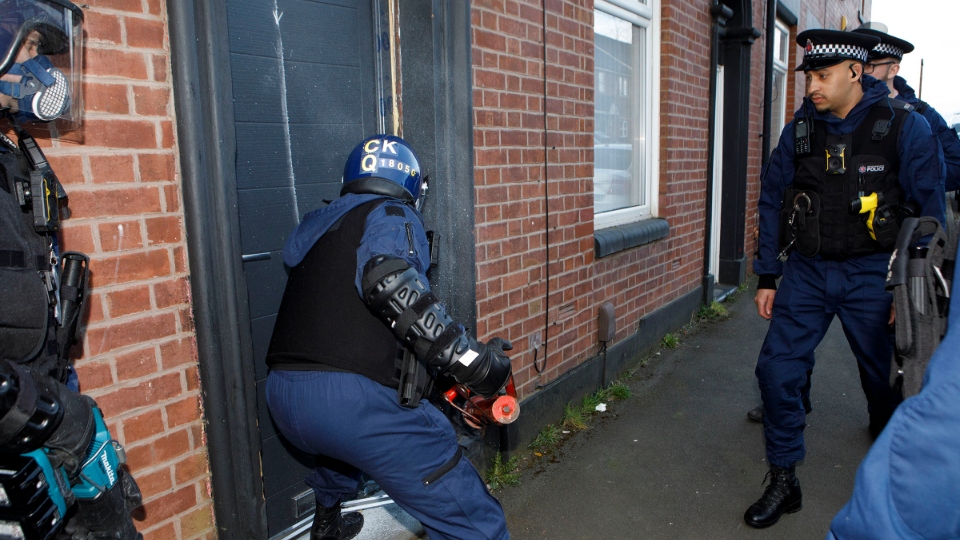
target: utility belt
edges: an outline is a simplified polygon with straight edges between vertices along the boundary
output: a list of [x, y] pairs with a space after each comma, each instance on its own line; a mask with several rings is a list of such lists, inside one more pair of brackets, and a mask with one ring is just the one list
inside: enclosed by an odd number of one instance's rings
[[[811, 258], [821, 254], [821, 224], [822, 218], [820, 197], [816, 191], [791, 187], [785, 190], [780, 213], [779, 236], [780, 258], [795, 248], [801, 255]], [[848, 211], [851, 216], [862, 216], [871, 237], [876, 243], [876, 252], [893, 250], [903, 219], [916, 213], [911, 205], [891, 204], [883, 192], [873, 192], [855, 197], [848, 203]], [[824, 253], [824, 258], [841, 259], [862, 253]]]

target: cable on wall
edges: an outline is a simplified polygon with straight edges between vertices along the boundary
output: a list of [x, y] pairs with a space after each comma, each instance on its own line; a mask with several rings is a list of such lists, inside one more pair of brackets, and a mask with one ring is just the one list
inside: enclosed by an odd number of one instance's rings
[[[549, 161], [547, 97], [547, 9], [546, 0], [543, 0], [542, 20], [543, 62], [543, 116], [544, 172], [543, 179], [544, 183], [545, 245], [546, 252], [545, 263], [545, 300], [543, 340], [535, 350], [533, 365], [538, 375], [542, 375], [546, 368], [548, 355], [547, 356], [550, 304], [550, 233], [549, 188]], [[542, 365], [538, 365], [537, 358], [541, 346], [544, 350]], [[543, 386], [538, 382], [538, 387]]]

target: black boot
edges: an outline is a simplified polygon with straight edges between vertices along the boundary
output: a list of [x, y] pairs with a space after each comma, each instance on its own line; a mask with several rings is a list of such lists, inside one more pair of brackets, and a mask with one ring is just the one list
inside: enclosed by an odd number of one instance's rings
[[363, 525], [363, 516], [356, 511], [341, 515], [340, 503], [332, 507], [324, 507], [317, 504], [313, 525], [311, 529], [310, 540], [349, 540], [358, 535]]
[[[764, 409], [762, 404], [747, 412], [747, 416], [749, 420], [758, 423], [762, 423], [764, 415]], [[812, 405], [808, 398], [802, 400], [806, 415], [812, 413]]]
[[748, 508], [744, 516], [745, 523], [756, 528], [763, 528], [771, 526], [776, 523], [782, 514], [798, 512], [802, 507], [802, 496], [799, 482], [795, 475], [794, 467], [784, 468], [772, 466], [768, 474], [770, 482], [761, 498]]

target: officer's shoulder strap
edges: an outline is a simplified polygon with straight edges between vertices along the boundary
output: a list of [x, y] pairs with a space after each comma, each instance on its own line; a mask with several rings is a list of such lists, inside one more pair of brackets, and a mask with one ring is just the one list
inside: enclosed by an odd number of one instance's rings
[[378, 198], [359, 205], [349, 210], [335, 222], [327, 231], [332, 232], [339, 230], [343, 223], [349, 219], [353, 220], [357, 223], [364, 224], [370, 213], [376, 208], [391, 199], [385, 198]]
[[[893, 114], [889, 119], [883, 118], [876, 120], [872, 130], [872, 140], [877, 141], [882, 140], [886, 135], [890, 133], [891, 123], [896, 122], [896, 131], [898, 143], [904, 124], [904, 119], [909, 113], [914, 111], [914, 106], [893, 98], [887, 97], [886, 100], [879, 101], [873, 106], [874, 110], [879, 109], [892, 110]], [[899, 111], [905, 112], [898, 114]]]
[[887, 103], [882, 102], [878, 102], [875, 106], [884, 106], [888, 104], [895, 109], [900, 109], [908, 111], [912, 111], [916, 108], [914, 106], [901, 100], [893, 98], [887, 97]]

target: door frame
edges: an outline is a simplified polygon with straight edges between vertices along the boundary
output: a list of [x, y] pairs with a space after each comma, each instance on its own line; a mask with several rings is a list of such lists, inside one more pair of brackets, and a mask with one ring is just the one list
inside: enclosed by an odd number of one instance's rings
[[[214, 510], [218, 534], [223, 538], [266, 538], [267, 526], [260, 463], [260, 444], [257, 422], [254, 366], [246, 283], [242, 267], [236, 190], [234, 117], [226, 3], [201, 0], [168, 0], [171, 58], [189, 266]], [[420, 61], [433, 61], [425, 85], [434, 98], [420, 105], [418, 133], [413, 145], [421, 144], [421, 159], [434, 167], [438, 179], [445, 179], [434, 192], [435, 219], [426, 219], [443, 229], [441, 271], [449, 278], [441, 280], [439, 291], [447, 290], [449, 304], [468, 324], [475, 319], [475, 281], [454, 276], [475, 276], [475, 255], [473, 247], [473, 212], [462, 211], [473, 206], [472, 67], [469, 4], [442, 0], [413, 0], [403, 3], [404, 9], [429, 16], [431, 39], [420, 42]]]
[[710, 181], [712, 182], [711, 219], [710, 229], [713, 233], [710, 238], [709, 255], [709, 271], [716, 279], [719, 275], [720, 261], [720, 233], [722, 222], [722, 198], [723, 142], [724, 84], [724, 67], [719, 63], [716, 67], [716, 94], [714, 104], [714, 126], [719, 127], [715, 131], [715, 138], [713, 142], [713, 177]]
[[761, 36], [761, 32], [752, 26], [752, 0], [722, 0], [723, 4], [730, 8], [733, 13], [721, 35], [721, 52], [724, 69], [724, 123], [722, 127], [718, 126], [718, 133], [723, 141], [722, 197], [721, 201], [723, 220], [718, 234], [720, 238], [720, 256], [717, 283], [731, 285], [741, 285], [746, 279], [747, 258], [744, 250], [747, 202], [746, 198], [748, 169], [753, 160], [750, 154], [750, 131], [751, 49], [756, 39]]

